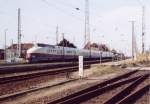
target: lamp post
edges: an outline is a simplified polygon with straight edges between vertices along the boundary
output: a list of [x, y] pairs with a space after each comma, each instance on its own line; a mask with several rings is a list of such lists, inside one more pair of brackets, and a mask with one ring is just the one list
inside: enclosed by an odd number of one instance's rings
[[[100, 61], [100, 65], [102, 61], [102, 51], [100, 50], [100, 46], [102, 42], [100, 42], [99, 47], [99, 51], [100, 59], [99, 57]], [[104, 38], [103, 34], [101, 37], [100, 35], [100, 38]]]
[[64, 46], [65, 48], [64, 37], [64, 33], [62, 33], [62, 37], [63, 47], [63, 60], [64, 62], [65, 51]]
[[100, 50], [100, 65], [102, 62], [102, 52]]
[[4, 59], [6, 63], [7, 60], [7, 53], [6, 55], [7, 51], [6, 47], [7, 49], [6, 44], [6, 37], [8, 29], [5, 29], [4, 31], [5, 37], [4, 35], [5, 39], [5, 46], [4, 44], [5, 48]]

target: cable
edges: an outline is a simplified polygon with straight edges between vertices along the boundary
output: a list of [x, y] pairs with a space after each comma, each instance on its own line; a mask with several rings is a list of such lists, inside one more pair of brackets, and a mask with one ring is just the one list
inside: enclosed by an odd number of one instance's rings
[[[74, 15], [69, 13], [70, 12], [66, 13], [67, 12], [59, 8], [55, 5], [55, 6], [51, 3], [50, 3], [46, 0], [41, 0], [49, 6], [52, 6], [56, 8], [57, 10], [61, 11], [66, 14], [82, 22], [85, 20], [80, 18], [79, 18]], [[95, 28], [97, 26], [95, 26], [91, 24], [90, 25]], [[75, 6], [73, 7], [74, 6], [70, 6], [70, 7], [75, 9]], [[67, 4], [63, 3], [65, 5], [69, 5], [71, 4]], [[61, 3], [62, 3], [62, 2], [61, 1]]]
[[65, 5], [66, 8], [66, 6], [74, 9], [74, 10], [78, 7], [74, 5], [73, 5], [69, 3], [70, 4], [66, 3], [62, 2], [64, 1], [59, 0], [59, 2], [56, 0], [54, 1], [56, 2], [62, 5], [62, 4]]
[[136, 0], [139, 4], [143, 6], [143, 4], [140, 0]]
[[[61, 11], [61, 13], [63, 13], [72, 17], [78, 20], [83, 22], [84, 20], [85, 19], [78, 18], [74, 15], [69, 13], [70, 12], [65, 13], [67, 12], [65, 11], [57, 6], [58, 5], [55, 5], [51, 3], [46, 0], [41, 0], [41, 1], [50, 7], [53, 7], [59, 11]], [[98, 26], [91, 24], [89, 25], [94, 29]], [[67, 5], [66, 3], [65, 5]], [[71, 7], [72, 7], [72, 6], [71, 5]]]
[[[62, 4], [66, 6], [64, 7], [69, 7], [73, 9], [79, 10], [80, 11], [84, 14], [85, 11], [78, 7], [70, 3], [68, 4], [69, 3], [64, 3], [64, 2], [59, 0], [59, 2], [55, 0], [55, 2], [56, 2], [62, 5]], [[101, 16], [95, 15], [96, 17], [101, 18]], [[89, 13], [93, 14], [95, 13], [91, 12]]]
[[65, 11], [62, 9], [61, 9], [55, 5], [51, 3], [46, 0], [40, 0], [49, 6], [51, 7], [51, 6], [58, 10], [59, 11], [63, 12], [65, 14], [75, 18], [80, 21], [82, 21], [82, 19], [77, 17], [75, 16], [77, 15], [71, 14], [68, 12], [67, 14], [66, 11]]
[[[51, 7], [53, 7], [62, 13], [66, 14], [67, 15], [72, 17], [77, 20], [83, 22], [83, 19], [79, 18], [78, 18], [74, 15], [67, 12], [67, 14], [66, 11], [62, 10], [64, 9], [61, 9], [55, 5], [51, 3], [46, 0], [40, 0], [48, 6]], [[68, 30], [68, 29], [67, 28], [67, 30]]]

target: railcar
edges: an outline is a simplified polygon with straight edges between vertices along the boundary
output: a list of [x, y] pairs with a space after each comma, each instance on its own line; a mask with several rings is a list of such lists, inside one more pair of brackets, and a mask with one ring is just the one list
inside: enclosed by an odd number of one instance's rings
[[62, 61], [71, 60], [77, 60], [79, 55], [83, 56], [85, 60], [88, 59], [99, 59], [101, 57], [103, 59], [108, 59], [113, 57], [114, 56], [113, 53], [109, 52], [98, 51], [92, 50], [81, 49], [73, 48], [58, 46], [43, 44], [39, 44], [39, 43], [37, 44], [31, 48], [27, 50], [27, 54], [26, 58], [27, 62], [37, 62], [52, 61], [56, 61], [60, 60], [58, 61], [64, 60]]

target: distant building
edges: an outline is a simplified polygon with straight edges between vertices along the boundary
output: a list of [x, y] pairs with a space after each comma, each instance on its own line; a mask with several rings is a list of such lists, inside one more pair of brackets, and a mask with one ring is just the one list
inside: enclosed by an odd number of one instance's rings
[[[21, 57], [19, 58], [26, 58], [26, 53], [29, 48], [33, 47], [33, 44], [31, 43], [22, 43], [21, 46]], [[7, 57], [15, 57], [17, 54], [17, 44], [14, 44], [10, 46], [7, 48]]]
[[3, 60], [4, 58], [4, 49], [0, 49], [0, 60]]

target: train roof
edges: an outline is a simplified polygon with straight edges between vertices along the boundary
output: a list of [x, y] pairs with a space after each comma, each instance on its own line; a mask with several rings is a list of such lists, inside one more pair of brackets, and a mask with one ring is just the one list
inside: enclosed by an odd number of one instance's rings
[[45, 44], [41, 43], [37, 43], [36, 46], [41, 47], [50, 47], [55, 48], [55, 46], [53, 45]]
[[[37, 43], [34, 45], [40, 47], [44, 47], [57, 48], [62, 48], [63, 46], [52, 45], [41, 43]], [[64, 48], [77, 49], [77, 48], [68, 47], [64, 47]]]

